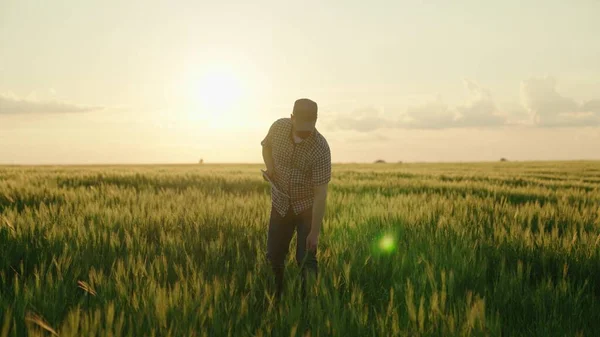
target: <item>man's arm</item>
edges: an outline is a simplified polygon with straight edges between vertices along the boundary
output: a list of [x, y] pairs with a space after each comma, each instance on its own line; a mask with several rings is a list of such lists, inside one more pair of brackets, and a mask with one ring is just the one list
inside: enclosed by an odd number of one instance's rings
[[273, 149], [273, 144], [272, 140], [279, 124], [279, 120], [273, 123], [270, 128], [265, 138], [261, 141], [262, 149], [262, 156], [267, 170], [267, 174], [271, 177], [273, 177], [275, 172], [274, 171], [275, 169], [273, 157], [272, 153]]
[[314, 187], [314, 200], [313, 204], [312, 217], [311, 230], [307, 238], [307, 248], [310, 250], [315, 250], [318, 244], [318, 239], [322, 223], [325, 213], [326, 207], [326, 203], [328, 188], [328, 184], [322, 184]]
[[313, 175], [312, 175], [314, 190], [314, 197], [311, 230], [307, 238], [307, 249], [312, 250], [316, 250], [322, 222], [325, 214], [328, 185], [331, 179], [331, 156], [329, 147], [326, 142], [320, 150], [313, 168]]
[[267, 171], [268, 175], [273, 175], [274, 171], [274, 164], [272, 154], [272, 148], [269, 146], [263, 146], [262, 149], [262, 154], [263, 158]]
[[314, 188], [314, 196], [313, 211], [311, 228], [311, 232], [314, 231], [318, 235], [320, 232], [321, 225], [323, 220], [326, 208], [326, 203], [328, 188], [328, 184], [323, 184]]

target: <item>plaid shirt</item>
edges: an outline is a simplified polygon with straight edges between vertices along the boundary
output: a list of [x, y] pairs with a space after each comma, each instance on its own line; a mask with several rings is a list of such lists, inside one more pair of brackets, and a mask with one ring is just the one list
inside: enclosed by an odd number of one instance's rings
[[290, 118], [282, 118], [273, 123], [265, 139], [261, 143], [262, 147], [271, 147], [274, 166], [274, 173], [273, 182], [277, 188], [272, 188], [272, 204], [281, 216], [285, 216], [291, 207], [296, 215], [312, 207], [314, 200], [314, 187], [328, 183], [331, 179], [331, 158], [329, 145], [324, 137], [316, 129], [311, 136], [296, 144], [293, 139], [292, 130], [292, 122]]

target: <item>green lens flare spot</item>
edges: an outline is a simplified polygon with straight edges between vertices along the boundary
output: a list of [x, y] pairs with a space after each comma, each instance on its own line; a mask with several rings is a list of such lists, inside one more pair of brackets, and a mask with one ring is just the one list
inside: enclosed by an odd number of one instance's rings
[[384, 235], [379, 241], [379, 246], [380, 250], [384, 252], [389, 253], [393, 252], [395, 250], [396, 246], [394, 237], [390, 235]]

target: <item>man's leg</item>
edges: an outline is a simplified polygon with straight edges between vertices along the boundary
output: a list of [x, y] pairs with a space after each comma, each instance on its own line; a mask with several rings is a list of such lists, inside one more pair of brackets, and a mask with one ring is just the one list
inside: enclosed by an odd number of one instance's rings
[[302, 277], [302, 297], [306, 298], [306, 291], [307, 283], [306, 279], [309, 272], [313, 279], [316, 278], [318, 271], [317, 253], [316, 249], [313, 251], [307, 250], [306, 245], [306, 241], [311, 229], [312, 219], [312, 208], [303, 212], [296, 217], [297, 231], [297, 241], [296, 260], [301, 269]]
[[290, 216], [283, 217], [272, 207], [271, 212], [267, 242], [267, 252], [266, 256], [271, 265], [275, 277], [276, 289], [276, 297], [280, 299], [283, 289], [285, 260], [289, 249], [289, 245], [294, 232], [294, 227], [290, 220]]

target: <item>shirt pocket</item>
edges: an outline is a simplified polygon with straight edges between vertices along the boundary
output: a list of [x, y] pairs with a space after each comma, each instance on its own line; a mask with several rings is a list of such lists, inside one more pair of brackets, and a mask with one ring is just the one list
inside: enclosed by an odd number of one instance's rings
[[291, 184], [292, 193], [296, 199], [301, 199], [311, 197], [313, 193], [312, 176], [310, 170], [302, 169], [296, 167], [292, 169]]
[[294, 159], [296, 159], [294, 163], [294, 168], [304, 175], [310, 174], [311, 169], [312, 167], [312, 163], [306, 157], [308, 156], [303, 156], [301, 153], [300, 156], [296, 158]]

